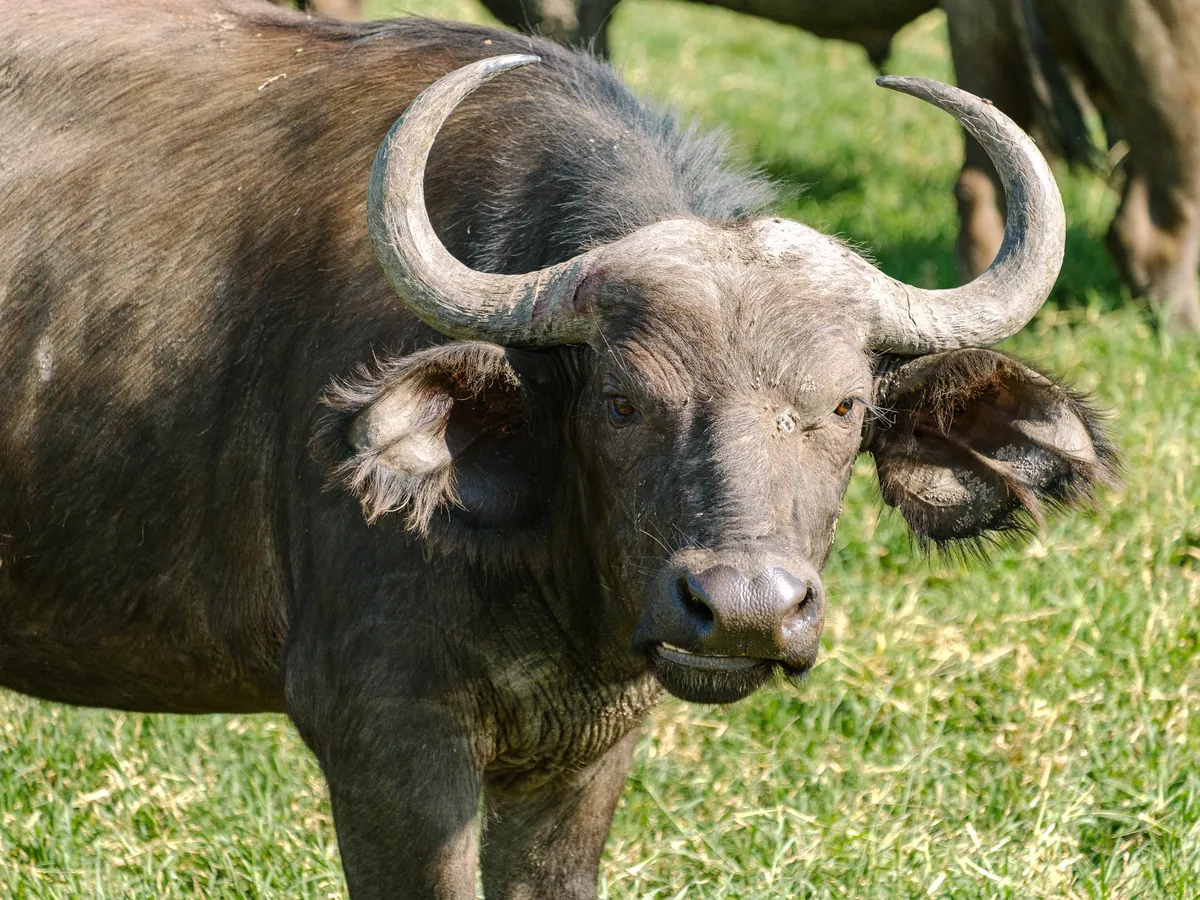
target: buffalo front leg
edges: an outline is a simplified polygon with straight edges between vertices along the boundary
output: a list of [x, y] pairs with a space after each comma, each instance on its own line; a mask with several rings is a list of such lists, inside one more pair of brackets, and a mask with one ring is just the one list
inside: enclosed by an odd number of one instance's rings
[[481, 767], [459, 725], [442, 710], [425, 708], [419, 703], [364, 702], [359, 699], [332, 714], [324, 727], [315, 727], [293, 711], [293, 719], [318, 758], [328, 783], [336, 833], [351, 900], [474, 900], [478, 862], [477, 821]]
[[527, 33], [546, 37], [568, 46], [589, 50], [603, 59], [609, 55], [608, 26], [611, 16], [620, 0], [482, 0], [483, 5], [504, 24]]
[[486, 814], [482, 866], [486, 900], [591, 900], [596, 897], [600, 861], [640, 729], [634, 729], [591, 765], [534, 786], [493, 782], [488, 784], [485, 795]]

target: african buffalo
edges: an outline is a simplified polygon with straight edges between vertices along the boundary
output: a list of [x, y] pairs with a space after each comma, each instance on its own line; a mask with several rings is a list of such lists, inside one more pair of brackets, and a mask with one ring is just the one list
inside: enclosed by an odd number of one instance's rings
[[891, 79], [886, 86], [929, 100], [975, 130], [1008, 188], [1008, 235], [996, 265], [967, 287], [930, 292], [892, 280], [842, 242], [762, 211], [773, 200], [766, 184], [729, 160], [724, 143], [637, 102], [602, 63], [550, 43], [487, 28], [419, 20], [347, 24], [244, 0], [31, 0], [0, 18], [0, 392], [0, 685], [60, 702], [152, 711], [286, 711], [322, 765], [352, 896], [473, 898], [478, 864], [488, 897], [595, 897], [598, 862], [640, 723], [662, 687], [689, 701], [733, 702], [780, 673], [798, 679], [815, 662], [826, 602], [820, 578], [855, 455], [872, 453], [884, 495], [925, 542], [968, 540], [1016, 527], [1041, 504], [1085, 496], [1113, 470], [1113, 450], [1080, 397], [1018, 361], [983, 348], [1019, 330], [1043, 303], [1061, 264], [1064, 217], [1052, 176], [1032, 143], [1001, 113], [966, 93], [921, 79]]

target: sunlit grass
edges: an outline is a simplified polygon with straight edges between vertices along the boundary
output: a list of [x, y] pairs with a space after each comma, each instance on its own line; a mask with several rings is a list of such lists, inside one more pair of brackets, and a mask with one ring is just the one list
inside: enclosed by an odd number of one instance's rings
[[[1056, 520], [1026, 545], [997, 551], [986, 564], [923, 558], [910, 544], [899, 518], [881, 507], [869, 460], [860, 461], [827, 577], [830, 609], [823, 660], [801, 689], [773, 689], [730, 709], [663, 704], [643, 741], [610, 840], [601, 890], [609, 898], [948, 897], [1196, 897], [1200, 889], [1200, 496], [1200, 363], [1195, 345], [1162, 339], [1121, 292], [1099, 244], [1114, 198], [1095, 178], [1063, 180], [1071, 226], [1068, 261], [1054, 301], [1010, 348], [1073, 379], [1109, 409], [1129, 466], [1123, 490], [1103, 495], [1095, 511]], [[318, 769], [285, 720], [275, 717], [167, 717], [76, 710], [0, 694], [0, 896], [36, 898], [330, 897], [344, 889]], [[637, 90], [732, 131], [738, 144], [791, 192], [785, 212], [869, 248], [891, 273], [921, 284], [951, 284], [954, 210], [950, 192], [961, 145], [950, 119], [912, 99], [878, 89], [861, 50], [724, 12], [661, 0], [626, 0], [613, 26], [617, 63]], [[932, 15], [901, 33], [891, 71], [949, 77], [941, 18]], [[486, 20], [469, 0], [410, 1], [415, 11]]]

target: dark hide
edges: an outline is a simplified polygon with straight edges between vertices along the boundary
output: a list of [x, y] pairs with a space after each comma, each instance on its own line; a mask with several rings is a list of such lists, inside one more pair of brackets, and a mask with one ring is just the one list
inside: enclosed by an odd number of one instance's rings
[[[599, 860], [638, 726], [663, 684], [680, 696], [710, 700], [743, 697], [778, 671], [798, 678], [816, 659], [825, 600], [819, 578], [871, 403], [892, 408], [897, 424], [871, 439], [887, 495], [930, 540], [1013, 526], [1013, 504], [1083, 495], [1105, 476], [1112, 455], [1085, 406], [1029, 369], [970, 355], [911, 361], [875, 390], [871, 355], [862, 347], [862, 282], [838, 274], [844, 248], [813, 232], [792, 248], [764, 248], [751, 218], [771, 201], [770, 187], [728, 160], [724, 142], [637, 102], [604, 65], [549, 44], [491, 29], [423, 21], [347, 24], [234, 0], [34, 0], [0, 16], [0, 612], [0, 685], [54, 700], [145, 711], [286, 710], [326, 773], [351, 896], [473, 898], [479, 861], [489, 897], [594, 898]], [[663, 220], [705, 221], [704, 243], [668, 242], [643, 258], [611, 258], [584, 286], [599, 321], [594, 344], [526, 351], [446, 340], [409, 314], [378, 271], [366, 230], [365, 195], [373, 157], [393, 122], [424, 86], [478, 57], [535, 50], [544, 61], [488, 84], [456, 110], [435, 145], [425, 181], [432, 220], [452, 252], [480, 270], [526, 273]], [[921, 487], [939, 466], [968, 496], [941, 509]]]

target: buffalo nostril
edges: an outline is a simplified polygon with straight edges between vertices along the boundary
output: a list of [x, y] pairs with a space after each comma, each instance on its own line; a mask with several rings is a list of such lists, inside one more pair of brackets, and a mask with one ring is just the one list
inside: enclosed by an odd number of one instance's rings
[[822, 615], [819, 586], [813, 582], [802, 582], [796, 581], [792, 595], [798, 598], [784, 612], [782, 623], [785, 630], [807, 622]]
[[807, 605], [811, 605], [817, 601], [817, 593], [814, 585], [808, 584], [804, 596], [798, 605], [802, 609]]
[[711, 625], [714, 621], [714, 613], [702, 588], [695, 584], [690, 577], [681, 577], [678, 582], [677, 589], [681, 604], [693, 619], [706, 626]]

